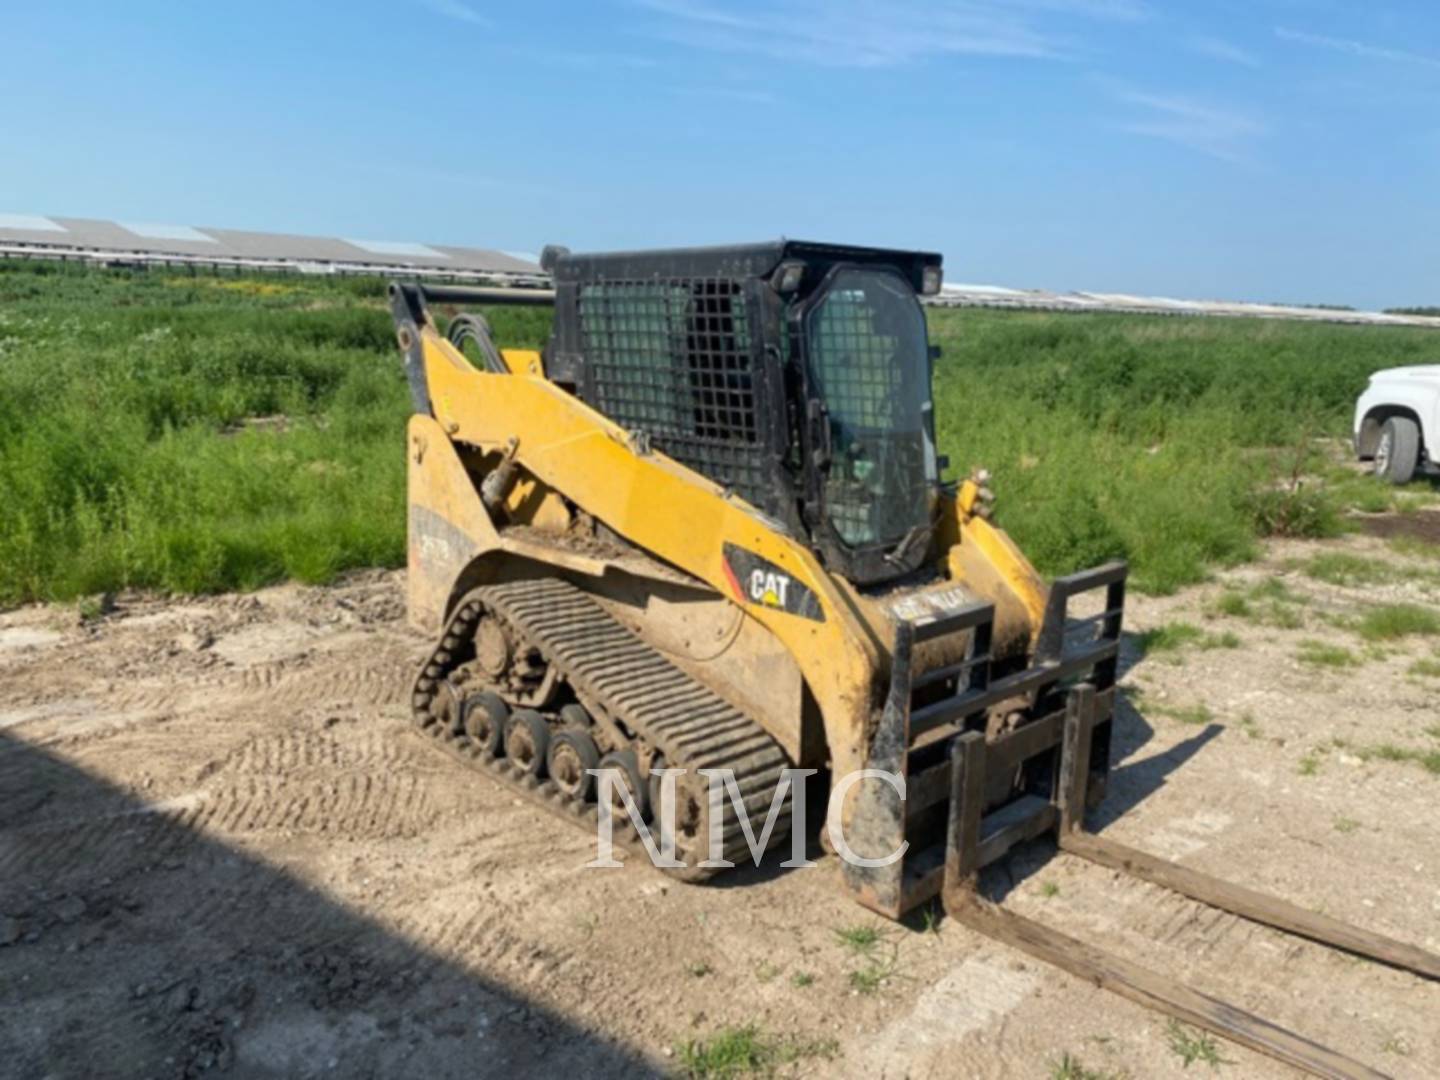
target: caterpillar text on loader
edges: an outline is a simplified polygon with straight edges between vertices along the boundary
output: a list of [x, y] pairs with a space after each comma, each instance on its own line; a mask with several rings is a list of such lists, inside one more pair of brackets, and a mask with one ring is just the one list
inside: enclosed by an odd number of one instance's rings
[[[1118, 562], [1046, 583], [990, 516], [984, 475], [948, 484], [936, 447], [931, 385], [935, 360], [919, 296], [939, 291], [942, 260], [930, 254], [786, 241], [748, 246], [589, 255], [548, 247], [542, 259], [554, 291], [392, 284], [391, 303], [415, 408], [409, 427], [409, 607], [412, 620], [437, 638], [412, 694], [419, 729], [464, 760], [560, 814], [594, 828], [595, 768], [616, 768], [639, 813], [660, 801], [659, 771], [676, 769], [676, 876], [703, 879], [711, 828], [706, 769], [732, 769], [750, 820], [763, 823], [785, 768], [824, 768], [849, 797], [831, 800], [830, 822], [860, 859], [840, 859], [844, 884], [863, 905], [892, 918], [938, 895], [956, 919], [1127, 996], [1326, 1077], [1379, 1076], [1335, 1052], [980, 898], [976, 874], [1022, 841], [1053, 832], [1063, 849], [1260, 922], [1437, 978], [1439, 958], [1085, 833], [1082, 818], [1105, 794], [1127, 567]], [[442, 333], [426, 304], [554, 303], [554, 327], [544, 353], [496, 348], [482, 315], [458, 314]], [[726, 859], [744, 858], [749, 844], [734, 809], [722, 802], [719, 827]], [[904, 781], [852, 780], [867, 768]], [[1099, 614], [1071, 616], [1077, 596]], [[772, 831], [772, 846], [789, 832], [786, 817]], [[618, 837], [640, 851], [633, 828]]]

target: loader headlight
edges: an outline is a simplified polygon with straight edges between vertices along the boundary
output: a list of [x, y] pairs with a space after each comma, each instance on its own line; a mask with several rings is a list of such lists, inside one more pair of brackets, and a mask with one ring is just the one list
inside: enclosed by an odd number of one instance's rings
[[781, 264], [772, 275], [772, 284], [776, 291], [782, 294], [792, 293], [798, 289], [802, 281], [805, 269], [805, 263], [797, 261], [789, 261]]
[[922, 286], [921, 291], [923, 295], [930, 296], [937, 295], [941, 290], [943, 279], [943, 268], [935, 264], [923, 267], [922, 278]]

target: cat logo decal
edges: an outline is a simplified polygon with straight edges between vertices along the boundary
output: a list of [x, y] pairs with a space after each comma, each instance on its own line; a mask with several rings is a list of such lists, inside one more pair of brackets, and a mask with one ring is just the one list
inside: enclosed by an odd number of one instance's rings
[[783, 609], [791, 580], [787, 575], [757, 569], [751, 572], [749, 592], [751, 599], [768, 607]]
[[725, 572], [735, 598], [743, 603], [753, 604], [820, 622], [825, 621], [824, 613], [814, 592], [778, 566], [752, 552], [727, 542], [723, 549]]

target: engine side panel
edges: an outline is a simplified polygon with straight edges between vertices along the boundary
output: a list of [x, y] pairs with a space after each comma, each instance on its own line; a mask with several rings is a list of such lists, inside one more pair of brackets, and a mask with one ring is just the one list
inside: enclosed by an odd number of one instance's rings
[[498, 545], [499, 537], [469, 473], [445, 431], [433, 418], [416, 414], [409, 420], [407, 450], [409, 512], [408, 516], [407, 607], [410, 624], [431, 637], [440, 632], [456, 582], [476, 557]]

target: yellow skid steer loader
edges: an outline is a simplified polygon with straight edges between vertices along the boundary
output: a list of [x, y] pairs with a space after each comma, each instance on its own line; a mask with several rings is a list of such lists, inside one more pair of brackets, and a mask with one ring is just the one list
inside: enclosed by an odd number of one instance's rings
[[[834, 795], [821, 836], [842, 848], [841, 880], [862, 904], [893, 919], [938, 895], [957, 919], [1138, 1000], [1325, 1076], [1379, 1075], [1284, 1030], [981, 900], [976, 875], [1021, 842], [1053, 832], [1063, 848], [1257, 920], [1436, 977], [1440, 959], [1086, 834], [1083, 814], [1105, 796], [1127, 567], [1118, 562], [1046, 583], [991, 517], [985, 474], [952, 483], [936, 446], [932, 378], [936, 360], [919, 297], [940, 291], [939, 255], [781, 240], [746, 246], [585, 255], [548, 247], [541, 259], [554, 290], [392, 284], [391, 304], [415, 410], [409, 425], [409, 613], [436, 640], [412, 691], [417, 727], [452, 753], [561, 815], [592, 829], [601, 811], [596, 774], [618, 777], [610, 795], [643, 821], [667, 809], [675, 875], [697, 881], [755, 850], [745, 821], [764, 821], [791, 769], [827, 771]], [[481, 306], [505, 303], [553, 304], [554, 327], [544, 352], [497, 348], [482, 314], [459, 313], [441, 329], [429, 305]], [[715, 769], [733, 776], [734, 802], [710, 797]], [[779, 847], [790, 830], [786, 804], [767, 841]], [[634, 823], [619, 832], [632, 851], [644, 852]]]

